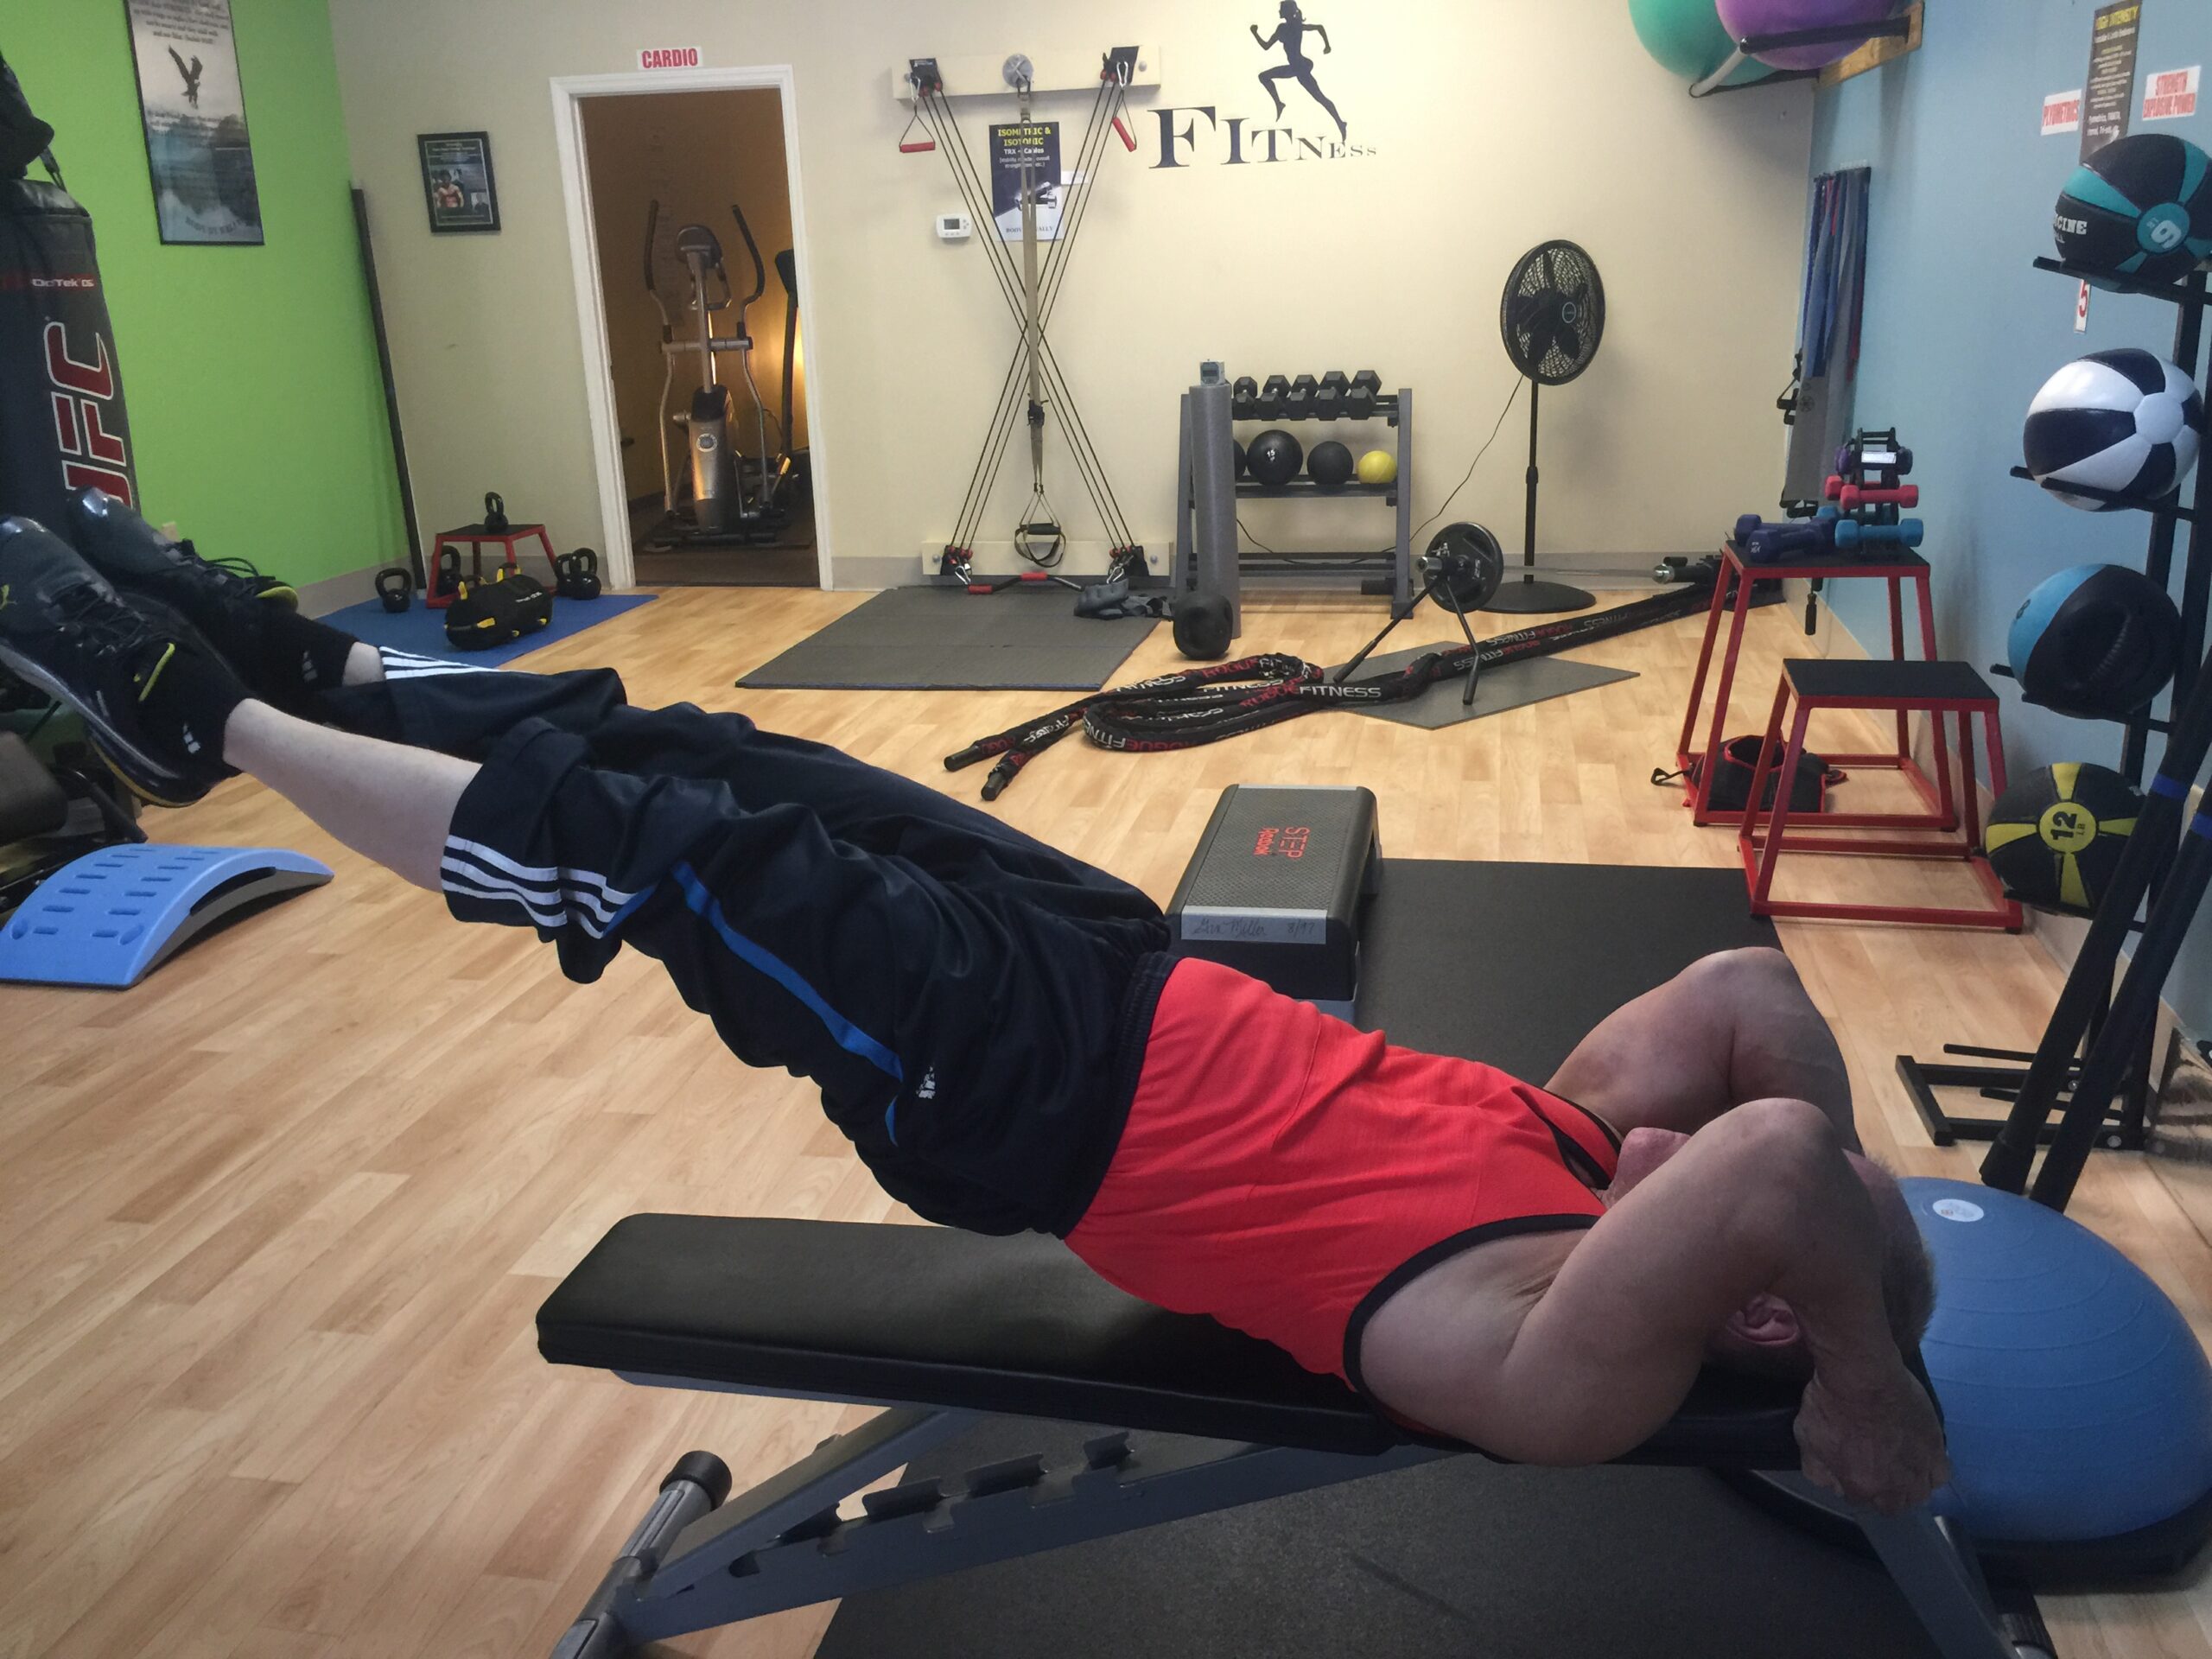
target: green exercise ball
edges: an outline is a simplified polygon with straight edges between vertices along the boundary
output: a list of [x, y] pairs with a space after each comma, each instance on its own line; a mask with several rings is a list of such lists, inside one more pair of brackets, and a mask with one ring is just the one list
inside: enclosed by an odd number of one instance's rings
[[[1653, 58], [1685, 82], [1695, 83], [1716, 69], [1733, 51], [1733, 41], [1718, 16], [1715, 0], [1629, 0], [1630, 18], [1643, 47]], [[1729, 85], [1742, 85], [1769, 73], [1768, 67], [1749, 60], [1730, 79]]]

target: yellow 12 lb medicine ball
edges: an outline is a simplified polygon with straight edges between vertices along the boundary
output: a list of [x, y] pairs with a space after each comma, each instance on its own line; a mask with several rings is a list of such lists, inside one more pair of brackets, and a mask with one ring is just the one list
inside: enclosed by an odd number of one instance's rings
[[2120, 861], [2141, 807], [2141, 798], [2117, 772], [2091, 763], [2060, 763], [2027, 774], [2009, 786], [1993, 806], [1984, 843], [1992, 867], [2008, 889], [2029, 904], [2094, 910]]

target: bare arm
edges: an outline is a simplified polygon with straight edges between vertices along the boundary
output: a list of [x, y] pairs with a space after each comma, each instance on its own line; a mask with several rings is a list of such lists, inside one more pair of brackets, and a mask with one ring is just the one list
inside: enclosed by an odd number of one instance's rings
[[1260, 35], [1256, 24], [1249, 24], [1248, 28], [1256, 43], [1263, 49], [1272, 48], [1278, 40], [1280, 34], [1280, 29], [1263, 38]]
[[1362, 1351], [1368, 1383], [1394, 1408], [1507, 1457], [1537, 1463], [1590, 1463], [1619, 1456], [1645, 1440], [1677, 1410], [1704, 1363], [1710, 1339], [1730, 1316], [1763, 1292], [1789, 1303], [1806, 1332], [1816, 1368], [1796, 1424], [1807, 1476], [1852, 1499], [1891, 1512], [1922, 1502], [1948, 1475], [1935, 1411], [1897, 1354], [1883, 1306], [1879, 1277], [1880, 1235], [1872, 1201], [1844, 1160], [1834, 1125], [1805, 1102], [1753, 1102], [1722, 1116], [1626, 1194], [1570, 1252], [1556, 1276], [1514, 1328], [1510, 1303], [1473, 1342], [1433, 1317], [1398, 1321], [1386, 1340]]
[[1332, 54], [1332, 48], [1325, 26], [1308, 21], [1306, 27], [1320, 36], [1324, 54]]

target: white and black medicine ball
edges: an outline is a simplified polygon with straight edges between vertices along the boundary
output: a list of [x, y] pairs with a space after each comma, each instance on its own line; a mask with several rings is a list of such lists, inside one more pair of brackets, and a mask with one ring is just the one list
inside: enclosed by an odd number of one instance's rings
[[[2184, 371], [2148, 351], [2121, 349], [2093, 353], [2068, 365], [2048, 380], [2031, 404], [2024, 434], [2025, 466], [2039, 482], [2082, 485], [2142, 499], [2159, 499], [2175, 491], [2197, 459], [2205, 410], [2197, 389]], [[2088, 511], [2110, 511], [2113, 504], [2055, 491], [2066, 504]]]

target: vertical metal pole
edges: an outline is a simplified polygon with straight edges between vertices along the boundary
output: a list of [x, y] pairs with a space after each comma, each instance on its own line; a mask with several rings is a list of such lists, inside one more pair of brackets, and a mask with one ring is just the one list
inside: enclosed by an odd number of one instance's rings
[[1412, 391], [1402, 386], [1397, 392], [1398, 412], [1397, 446], [1399, 467], [1396, 486], [1396, 529], [1395, 567], [1393, 575], [1393, 617], [1400, 619], [1409, 613], [1417, 600], [1412, 579], [1411, 518], [1414, 483], [1413, 475]]
[[1526, 478], [1527, 494], [1524, 538], [1524, 581], [1532, 581], [1535, 559], [1539, 478], [1538, 456], [1538, 410], [1541, 385], [1532, 378], [1529, 382], [1530, 396], [1529, 450]]

